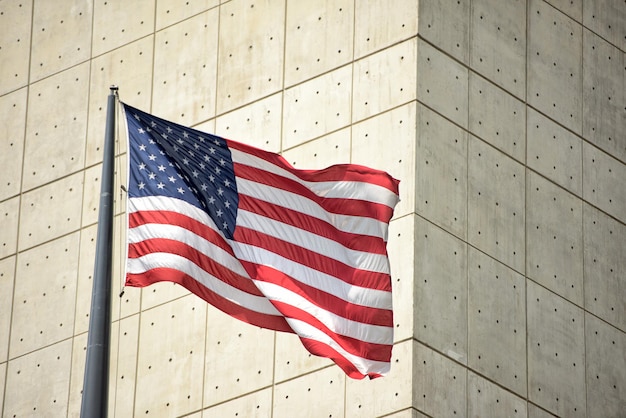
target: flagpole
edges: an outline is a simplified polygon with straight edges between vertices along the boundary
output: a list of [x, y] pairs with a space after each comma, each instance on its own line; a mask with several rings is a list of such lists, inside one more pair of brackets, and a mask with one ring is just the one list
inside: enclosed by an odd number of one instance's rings
[[108, 102], [106, 121], [103, 163], [95, 263], [86, 358], [80, 418], [103, 418], [107, 417], [108, 401], [110, 346], [111, 312], [112, 258], [113, 204], [115, 120], [116, 102], [118, 86], [111, 86]]

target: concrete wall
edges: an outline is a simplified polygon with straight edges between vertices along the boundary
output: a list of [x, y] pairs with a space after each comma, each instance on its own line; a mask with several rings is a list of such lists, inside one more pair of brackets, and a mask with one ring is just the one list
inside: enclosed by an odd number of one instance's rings
[[[143, 289], [126, 289], [123, 297], [114, 297], [110, 416], [281, 417], [558, 416], [624, 416], [626, 398], [626, 3], [609, 0], [349, 0], [329, 1], [230, 0], [50, 1], [6, 0], [0, 2], [0, 409], [3, 417], [79, 415], [92, 279], [107, 86], [118, 84], [122, 101], [169, 119], [281, 153], [298, 168], [317, 168], [344, 161], [385, 169], [401, 181], [401, 200], [391, 223], [389, 246], [393, 278], [396, 331], [391, 374], [375, 381], [353, 381], [326, 360], [309, 356], [294, 336], [261, 330], [226, 316], [179, 287], [166, 283]], [[122, 194], [116, 195], [115, 296], [122, 287], [124, 209]], [[121, 125], [116, 177], [118, 186], [125, 182], [125, 148]]]

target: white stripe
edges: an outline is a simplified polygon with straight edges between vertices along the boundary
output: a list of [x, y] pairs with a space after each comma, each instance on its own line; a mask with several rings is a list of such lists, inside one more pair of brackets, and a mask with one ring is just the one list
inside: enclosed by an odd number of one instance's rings
[[354, 304], [374, 308], [392, 310], [392, 299], [391, 292], [352, 285], [332, 276], [287, 259], [273, 252], [251, 245], [230, 241], [231, 246], [238, 259], [261, 265], [266, 265], [277, 269], [295, 280]]
[[255, 281], [255, 284], [268, 299], [284, 303], [295, 307], [312, 315], [334, 333], [368, 343], [381, 344], [393, 344], [393, 327], [368, 324], [347, 319], [324, 309], [301, 296], [276, 284], [262, 281]]
[[297, 335], [301, 337], [314, 340], [324, 344], [330, 347], [346, 358], [349, 362], [353, 364], [361, 374], [365, 375], [369, 373], [376, 373], [382, 375], [389, 373], [390, 369], [390, 363], [371, 360], [349, 353], [345, 350], [329, 336], [320, 330], [305, 322], [291, 318], [286, 318], [287, 322]]
[[309, 251], [314, 252], [333, 259], [356, 269], [389, 274], [389, 269], [387, 257], [383, 255], [350, 249], [335, 241], [281, 222], [247, 211], [239, 209], [236, 224], [259, 232], [304, 248]]
[[182, 272], [193, 278], [207, 288], [222, 297], [240, 306], [242, 306], [253, 311], [269, 315], [282, 316], [270, 302], [265, 297], [253, 295], [238, 289], [220, 280], [207, 272], [186, 258], [178, 255], [167, 253], [151, 253], [141, 257], [128, 259], [128, 272], [131, 274], [142, 274], [154, 268], [171, 268]]
[[387, 223], [370, 218], [348, 215], [330, 213], [325, 210], [317, 203], [301, 195], [287, 191], [271, 186], [245, 179], [236, 177], [238, 192], [256, 199], [270, 203], [308, 215], [317, 218], [334, 226], [341, 231], [355, 234], [379, 237], [386, 241], [388, 228]]
[[141, 211], [169, 211], [182, 214], [194, 219], [217, 231], [218, 229], [213, 221], [207, 213], [201, 209], [183, 200], [178, 199], [165, 196], [146, 196], [144, 197], [133, 197], [128, 200], [128, 212], [131, 213]]
[[184, 243], [195, 249], [209, 258], [239, 275], [249, 279], [249, 276], [239, 261], [225, 250], [206, 239], [185, 228], [176, 225], [164, 224], [144, 224], [137, 227], [130, 228], [128, 233], [129, 239], [129, 243], [134, 244], [149, 239], [159, 238], [173, 240]]
[[332, 198], [346, 198], [363, 200], [378, 203], [394, 208], [398, 200], [398, 196], [394, 193], [386, 188], [372, 183], [352, 181], [328, 181], [314, 182], [302, 180], [294, 174], [287, 170], [268, 161], [256, 156], [236, 149], [230, 148], [233, 161], [240, 164], [260, 169], [298, 182], [304, 185], [318, 195], [323, 197]]

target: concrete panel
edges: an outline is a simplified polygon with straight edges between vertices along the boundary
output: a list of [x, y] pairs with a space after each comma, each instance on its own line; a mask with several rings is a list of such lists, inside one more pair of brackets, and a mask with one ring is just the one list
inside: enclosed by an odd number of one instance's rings
[[585, 316], [586, 371], [587, 381], [587, 416], [618, 417], [626, 411], [626, 397], [624, 396], [626, 385], [626, 334], [588, 313]]
[[626, 187], [624, 187], [624, 179], [626, 179], [626, 164], [618, 160], [589, 144], [585, 142], [583, 144], [583, 198], [587, 201], [621, 221], [626, 223]]
[[394, 345], [391, 362], [391, 371], [387, 376], [371, 381], [367, 379], [360, 380], [346, 379], [345, 404], [345, 416], [362, 418], [386, 416], [390, 413], [404, 409], [412, 406], [412, 380], [414, 364], [414, 348], [416, 344], [414, 340], [410, 339]]
[[281, 155], [291, 164], [295, 167], [301, 169], [322, 169], [334, 164], [344, 164], [350, 162], [351, 129], [346, 128], [288, 150]]
[[415, 337], [420, 341], [461, 363], [467, 364], [467, 249], [465, 243], [421, 218], [417, 218], [415, 226], [415, 251], [414, 262], [416, 267], [414, 315]]
[[[265, 0], [260, 1], [248, 0], [234, 0], [220, 6], [220, 25], [218, 59], [217, 63], [220, 69], [218, 76], [217, 107], [217, 115], [278, 91], [283, 85], [284, 25], [276, 22], [285, 22], [285, 2]], [[205, 50], [207, 45], [202, 45], [201, 49]], [[187, 97], [187, 103], [194, 103]]]
[[[626, 69], [625, 64], [626, 54], [585, 28], [583, 32], [583, 133], [584, 137], [594, 144], [622, 161], [626, 161], [626, 108]], [[626, 6], [624, 6], [624, 13], [621, 26], [626, 26]], [[626, 36], [626, 28], [623, 35]]]
[[4, 403], [4, 410], [3, 415], [8, 417], [39, 416], [61, 417], [67, 415], [67, 403], [70, 380], [70, 369], [72, 353], [72, 339], [64, 341], [33, 352], [15, 359], [8, 363]]
[[[468, 329], [469, 363], [470, 367], [521, 396], [526, 398], [526, 314], [525, 281], [524, 277], [482, 253], [470, 247], [468, 254], [469, 293], [468, 298]], [[504, 414], [481, 414], [485, 416], [504, 416]], [[485, 402], [481, 401], [476, 406], [485, 406]]]
[[283, 136], [282, 149], [289, 149], [309, 140], [346, 126], [350, 123], [352, 66], [348, 65], [285, 91], [284, 95]]
[[526, 76], [526, 0], [520, 0], [501, 2], [496, 2], [488, 0], [474, 0], [471, 9], [472, 32], [470, 48], [470, 64], [473, 69], [520, 99], [524, 100], [526, 96], [525, 80]]
[[[86, 167], [102, 161], [107, 107], [107, 97], [110, 92], [109, 87], [113, 84], [118, 86], [121, 100], [141, 109], [150, 110], [150, 105], [152, 86], [152, 72], [146, 70], [153, 66], [153, 49], [154, 39], [151, 35], [145, 38], [127, 45], [95, 58], [92, 60], [89, 98], [88, 133], [86, 147]], [[117, 154], [125, 151], [126, 145], [123, 115], [118, 111], [117, 134], [115, 146]]]
[[89, 59], [91, 51], [92, 7], [92, 2], [87, 2], [80, 0], [63, 0], [54, 2], [34, 2], [31, 55], [30, 66], [30, 82], [38, 80]]
[[419, 39], [418, 43], [417, 86], [417, 96], [420, 101], [454, 122], [464, 128], [468, 128], [468, 69], [436, 49], [424, 41]]
[[419, 1], [419, 34], [428, 41], [460, 61], [467, 64], [469, 60], [470, 6], [470, 0], [464, 0], [454, 2], [438, 0], [440, 1]]
[[18, 221], [20, 197], [18, 195], [17, 197], [0, 202], [0, 231], [2, 231], [0, 238], [0, 258], [3, 258], [16, 252], [17, 244]]
[[578, 134], [582, 134], [582, 28], [579, 24], [541, 0], [529, 0], [528, 58], [527, 95], [528, 103]]
[[528, 399], [555, 414], [561, 416], [585, 416], [586, 411], [585, 392], [585, 360], [584, 315], [582, 310], [564, 299], [527, 279], [527, 290], [528, 374]]
[[134, 315], [116, 322], [112, 330], [112, 347], [118, 347], [111, 354], [111, 364], [115, 366], [112, 367], [110, 381], [115, 383], [115, 389], [111, 391], [110, 399], [115, 402], [109, 408], [110, 411], [115, 411], [115, 416], [131, 416], [133, 412], [134, 394], [136, 378], [136, 369], [138, 352], [139, 322], [139, 315]]
[[0, 261], [0, 363], [6, 362], [8, 358], [9, 342], [13, 301], [13, 295], [15, 271], [15, 257], [8, 257]]
[[11, 341], [10, 346], [10, 357], [15, 357], [69, 337], [73, 334], [77, 271], [78, 266], [79, 234], [75, 233], [19, 254], [17, 261]]
[[386, 49], [356, 62], [354, 66], [353, 107], [352, 121], [358, 121], [415, 99], [416, 95], [417, 75], [417, 38], [412, 38], [407, 41]]
[[18, 248], [20, 251], [67, 233], [76, 230], [80, 227], [80, 222], [82, 202], [82, 191], [83, 173], [80, 172], [22, 195]]
[[529, 167], [578, 196], [582, 196], [582, 141], [579, 137], [532, 109], [527, 107], [527, 130], [528, 134], [526, 162]]
[[279, 384], [274, 387], [273, 418], [311, 417], [312, 418], [320, 416], [338, 418], [344, 417], [345, 387], [346, 376], [341, 369], [335, 366], [330, 367], [284, 383]]
[[198, 51], [216, 51], [218, 47], [218, 24], [219, 20], [218, 9], [215, 8], [157, 33], [155, 37], [154, 67], [159, 69], [153, 76], [153, 98], [152, 113], [169, 120], [188, 126], [201, 122], [215, 115], [215, 106], [217, 67], [218, 62], [223, 66], [214, 53], [205, 54]]
[[24, 136], [24, 130], [26, 115], [27, 89], [22, 89], [15, 92], [0, 97], [0, 139], [0, 165], [2, 168], [2, 178], [0, 181], [0, 201], [15, 195], [20, 192], [20, 186], [22, 171]]
[[417, 343], [413, 371], [413, 379], [414, 407], [430, 416], [452, 417], [457, 416], [467, 416], [466, 405], [466, 385], [467, 369], [423, 345]]
[[202, 381], [205, 352], [206, 302], [192, 295], [142, 312], [140, 322], [139, 345], [137, 364], [135, 410], [134, 415], [178, 416], [201, 408], [202, 400], [202, 385], [196, 384]]
[[27, 4], [15, 2], [4, 2], [0, 7], [0, 27], [4, 28], [0, 34], [0, 61], [2, 64], [0, 67], [0, 96], [17, 89], [27, 84], [28, 79], [32, 14], [32, 1]]
[[416, 105], [414, 102], [372, 118], [352, 126], [352, 154], [351, 163], [363, 165], [386, 171], [401, 181], [400, 188], [400, 200], [395, 209], [393, 216], [397, 217], [414, 212], [415, 202], [414, 182], [415, 176], [415, 139], [417, 123], [416, 118]]
[[272, 388], [261, 390], [253, 393], [205, 410], [202, 413], [202, 417], [208, 418], [219, 417], [229, 417], [264, 418], [272, 416]]
[[155, 14], [155, 2], [151, 0], [145, 0], [133, 1], [132, 6], [129, 3], [122, 0], [94, 1], [93, 46], [92, 56], [97, 56], [128, 43], [132, 42], [153, 32], [154, 28]]
[[216, 119], [215, 128], [214, 130], [217, 135], [246, 143], [265, 150], [275, 152], [280, 152], [281, 140], [282, 93], [279, 93], [258, 101], [221, 116]]
[[492, 148], [471, 135], [469, 144], [468, 177], [468, 241], [481, 250], [492, 256], [519, 272], [524, 272], [525, 248], [525, 197], [524, 170], [523, 166], [502, 153]]
[[390, 263], [393, 294], [394, 334], [394, 341], [398, 342], [413, 337], [415, 319], [413, 309], [416, 298], [415, 291], [415, 264], [413, 260], [415, 252], [415, 229], [416, 215], [412, 214], [392, 220], [389, 230], [389, 239], [387, 247]]
[[467, 392], [468, 400], [468, 406], [467, 417], [527, 417], [527, 404], [525, 400], [516, 396], [509, 392], [504, 390], [485, 379], [469, 371]]
[[471, 132], [518, 161], [525, 162], [526, 123], [525, 104], [471, 71], [469, 79], [469, 128]]
[[393, 7], [389, 7], [389, 2], [384, 0], [367, 0], [355, 2], [355, 19], [354, 52], [355, 58], [360, 58], [380, 49], [416, 35], [418, 26], [418, 0], [400, 0], [395, 2]]
[[156, 7], [156, 31], [171, 25], [219, 5], [220, 1], [218, 0], [201, 0], [187, 1], [183, 3], [176, 0], [158, 0]]
[[626, 275], [626, 259], [623, 252], [626, 247], [626, 226], [589, 205], [585, 204], [583, 208], [584, 264], [584, 279], [585, 309], [622, 330], [626, 330], [626, 289], [623, 284], [623, 280]]
[[545, 0], [554, 7], [567, 15], [581, 24], [582, 22], [583, 0]]
[[32, 85], [29, 94], [29, 109], [27, 117], [23, 182], [22, 189], [28, 190], [81, 169], [84, 161], [87, 112], [87, 103], [89, 79], [89, 64], [85, 63], [70, 69]]
[[[206, 344], [207, 356], [205, 366], [204, 407], [213, 405], [271, 385], [273, 375], [275, 336], [275, 331], [259, 328], [229, 316], [213, 307], [209, 306], [208, 321], [206, 329]], [[212, 376], [222, 377], [216, 381]], [[306, 351], [302, 346], [301, 350]]]
[[417, 129], [418, 133], [416, 155], [417, 162], [416, 183], [416, 211], [420, 215], [462, 239], [466, 239], [467, 215], [467, 151], [468, 133], [419, 103], [417, 114], [418, 125]]
[[618, 47], [624, 52], [626, 49], [626, 25], [623, 24], [626, 20], [626, 4], [618, 1], [606, 0], [597, 0], [593, 1], [583, 1], [583, 25]]
[[527, 175], [526, 276], [577, 305], [583, 306], [583, 227], [582, 200], [572, 195], [536, 174], [529, 171]]
[[294, 334], [278, 332], [276, 334], [274, 370], [274, 382], [282, 382], [296, 377], [335, 364], [328, 359], [310, 354], [303, 346], [299, 338]]
[[354, 10], [354, 2], [350, 0], [327, 0], [315, 2], [289, 2], [287, 9], [286, 25], [285, 74], [285, 85], [290, 86], [347, 63], [353, 58]]

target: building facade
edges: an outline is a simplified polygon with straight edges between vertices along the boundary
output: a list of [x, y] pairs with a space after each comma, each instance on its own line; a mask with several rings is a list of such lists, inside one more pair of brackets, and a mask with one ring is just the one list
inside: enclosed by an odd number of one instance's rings
[[374, 380], [353, 381], [329, 361], [308, 355], [295, 336], [259, 329], [223, 314], [180, 287], [166, 282], [143, 289], [123, 288], [126, 154], [124, 124], [118, 122], [113, 310], [109, 416], [206, 417], [549, 417], [620, 417], [626, 411], [626, 3], [618, 0], [189, 0], [94, 0], [0, 0], [0, 409], [2, 417], [79, 416], [95, 251], [106, 99], [111, 83], [119, 86], [120, 100], [158, 116], [281, 154], [298, 169], [350, 162], [385, 170], [400, 180], [401, 199], [391, 223], [388, 243], [394, 292], [395, 341], [390, 375]]

